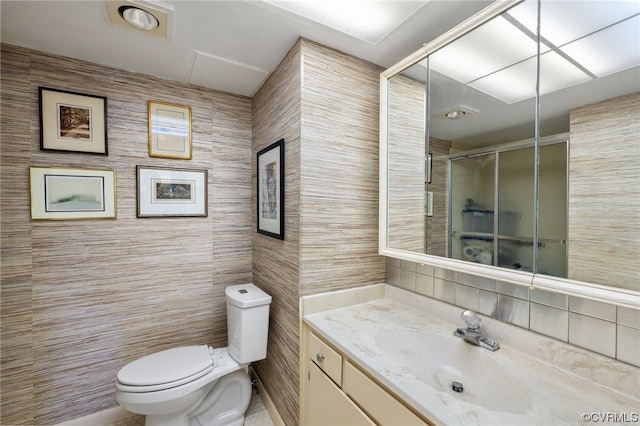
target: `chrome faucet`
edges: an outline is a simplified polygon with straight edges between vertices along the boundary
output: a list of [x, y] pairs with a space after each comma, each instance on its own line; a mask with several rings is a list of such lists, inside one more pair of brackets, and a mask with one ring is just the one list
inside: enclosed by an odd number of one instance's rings
[[461, 317], [465, 323], [466, 329], [462, 328], [458, 328], [453, 332], [454, 336], [460, 337], [466, 341], [494, 352], [501, 347], [498, 342], [486, 336], [483, 336], [480, 330], [481, 317], [474, 311], [467, 310], [462, 312]]

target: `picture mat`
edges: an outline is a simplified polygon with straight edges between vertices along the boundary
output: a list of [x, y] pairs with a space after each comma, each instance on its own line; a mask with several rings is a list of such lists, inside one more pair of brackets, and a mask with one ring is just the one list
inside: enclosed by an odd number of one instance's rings
[[[206, 170], [196, 171], [150, 168], [138, 166], [138, 217], [153, 216], [207, 216], [207, 211], [207, 174]], [[170, 196], [158, 194], [158, 185], [175, 188], [180, 186], [189, 188], [189, 198], [179, 197], [174, 198]]]
[[[30, 167], [31, 213], [31, 218], [35, 220], [39, 219], [60, 220], [102, 218], [116, 218], [116, 174], [114, 170], [81, 169], [45, 167]], [[100, 207], [90, 207], [82, 201], [92, 200], [92, 196], [96, 197], [95, 203], [100, 203]]]
[[192, 155], [191, 114], [191, 108], [188, 106], [176, 105], [154, 101], [148, 101], [149, 117], [149, 156], [190, 159]]
[[[276, 234], [280, 234], [281, 213], [280, 198], [280, 182], [281, 176], [279, 176], [280, 172], [280, 147], [267, 151], [259, 157], [259, 175], [260, 179], [259, 186], [259, 201], [258, 205], [259, 225], [259, 229]], [[266, 198], [268, 193], [267, 182], [268, 177], [267, 166], [272, 165], [271, 169], [275, 172], [275, 200], [278, 203], [275, 208], [275, 217], [270, 217], [271, 215], [266, 209], [268, 201]]]
[[[41, 112], [42, 124], [42, 149], [85, 152], [102, 154], [106, 153], [105, 104], [105, 100], [101, 98], [80, 95], [43, 89], [42, 94]], [[60, 113], [60, 107], [70, 107], [90, 110], [89, 138], [81, 138], [61, 136]]]

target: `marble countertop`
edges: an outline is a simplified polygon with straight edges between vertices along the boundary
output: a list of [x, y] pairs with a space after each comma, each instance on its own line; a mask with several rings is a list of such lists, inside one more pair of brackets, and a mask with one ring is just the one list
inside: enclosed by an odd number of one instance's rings
[[[513, 374], [526, 390], [524, 403], [520, 402], [512, 409], [491, 409], [466, 401], [453, 391], [445, 392], [418, 378], [400, 363], [385, 354], [376, 337], [382, 331], [413, 330], [451, 336], [454, 329], [461, 326], [459, 316], [462, 309], [389, 286], [383, 285], [369, 290], [363, 298], [349, 291], [313, 296], [302, 305], [304, 322], [389, 389], [436, 424], [449, 425], [479, 424], [483, 425], [586, 424], [599, 422], [614, 423], [638, 423], [640, 375], [639, 369], [521, 329], [483, 317], [483, 333], [499, 341], [502, 348], [495, 352], [472, 346], [476, 350], [485, 352]], [[498, 388], [500, 383], [491, 383]]]

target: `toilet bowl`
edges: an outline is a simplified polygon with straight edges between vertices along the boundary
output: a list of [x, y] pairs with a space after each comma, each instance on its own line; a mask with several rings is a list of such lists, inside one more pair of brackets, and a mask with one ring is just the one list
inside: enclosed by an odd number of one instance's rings
[[178, 347], [151, 354], [129, 363], [118, 372], [116, 383], [116, 397], [121, 406], [132, 412], [145, 415], [145, 425], [150, 426], [169, 425], [173, 426], [242, 425], [251, 397], [251, 383], [246, 371], [250, 362], [264, 359], [266, 355], [269, 307], [272, 298], [252, 284], [239, 285], [226, 288], [229, 347], [215, 348], [205, 345]]

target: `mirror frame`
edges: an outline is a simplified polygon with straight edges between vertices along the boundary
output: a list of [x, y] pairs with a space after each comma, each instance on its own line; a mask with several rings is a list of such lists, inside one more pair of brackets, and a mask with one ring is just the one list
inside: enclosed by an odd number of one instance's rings
[[[524, 0], [498, 0], [436, 39], [423, 45], [424, 46], [380, 74], [380, 129], [379, 184], [379, 255], [456, 271], [486, 278], [509, 282], [517, 285], [608, 303], [637, 310], [640, 310], [640, 291], [612, 287], [575, 280], [519, 271], [443, 257], [390, 248], [388, 244], [388, 125], [388, 85], [389, 79], [421, 61], [431, 54], [523, 1]], [[536, 147], [540, 141], [536, 134]], [[535, 121], [539, 120], [536, 113]]]

